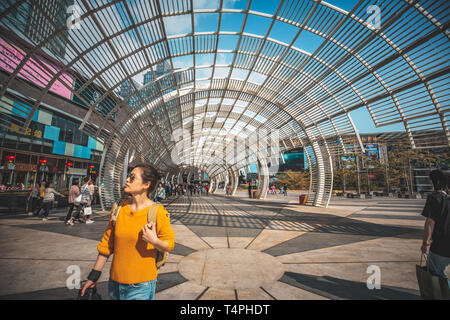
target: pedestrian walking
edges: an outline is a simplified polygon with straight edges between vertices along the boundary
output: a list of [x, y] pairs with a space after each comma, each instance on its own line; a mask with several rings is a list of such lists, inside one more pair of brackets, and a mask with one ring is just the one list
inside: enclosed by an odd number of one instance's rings
[[74, 179], [71, 187], [69, 191], [69, 195], [68, 199], [69, 205], [69, 209], [67, 215], [65, 219], [65, 223], [68, 225], [74, 225], [72, 215], [72, 213], [75, 206], [78, 211], [78, 207], [80, 204], [75, 202], [75, 200], [80, 194], [80, 190], [78, 185], [79, 183], [78, 179]]
[[38, 203], [40, 195], [40, 188], [38, 184], [36, 184], [32, 189], [27, 199], [28, 203], [29, 203], [28, 208], [28, 215], [32, 217], [33, 213], [36, 209], [36, 207]]
[[45, 208], [44, 207], [43, 199], [44, 199], [46, 185], [46, 181], [42, 181], [40, 186], [39, 189], [39, 198], [37, 202], [36, 210], [34, 211], [33, 215], [36, 216], [40, 217], [40, 211]]
[[[426, 217], [423, 241], [421, 248], [422, 254], [428, 254], [427, 265], [432, 272], [446, 279], [448, 279], [444, 271], [450, 264], [450, 205], [449, 197], [445, 190], [450, 189], [449, 178], [442, 170], [437, 169], [430, 172], [430, 177], [433, 187], [433, 192], [428, 197], [422, 212], [422, 216]], [[450, 287], [450, 279], [448, 283]]]
[[[110, 279], [108, 285], [109, 297], [113, 300], [153, 300], [155, 296], [155, 291], [158, 272], [155, 259], [156, 251], [167, 252], [173, 250], [175, 235], [171, 227], [169, 214], [164, 206], [155, 203], [148, 198], [154, 189], [158, 180], [158, 174], [155, 168], [147, 164], [138, 164], [127, 178], [124, 192], [132, 196], [122, 204], [120, 209], [116, 216], [116, 223], [113, 222], [111, 210], [111, 217], [102, 239], [97, 247], [99, 254], [95, 264], [82, 289], [83, 296], [87, 288], [95, 286], [109, 257], [113, 254], [113, 259], [110, 271]], [[148, 214], [150, 210], [155, 210], [156, 205], [156, 225], [148, 222]]]
[[[90, 215], [86, 214], [86, 211], [91, 211], [91, 207], [90, 188], [90, 184], [89, 186], [90, 178], [86, 177], [83, 179], [84, 183], [80, 190], [81, 195], [81, 199], [80, 204], [77, 209], [74, 219], [82, 223], [90, 224], [94, 222], [94, 221], [90, 219]], [[80, 219], [80, 215], [83, 211], [83, 215], [82, 219]]]
[[165, 185], [165, 191], [166, 197], [170, 197], [171, 193], [170, 188], [170, 186], [167, 182]]
[[205, 189], [206, 191], [206, 196], [210, 195], [209, 194], [209, 185], [206, 185]]
[[47, 188], [45, 189], [44, 194], [43, 200], [44, 208], [44, 212], [43, 216], [42, 221], [47, 221], [51, 208], [52, 210], [54, 199], [55, 201], [55, 195], [58, 195], [62, 197], [66, 197], [54, 189], [53, 188], [53, 184], [49, 183]]
[[90, 196], [92, 206], [94, 204], [95, 188], [94, 184], [91, 178], [89, 184], [90, 192]]
[[165, 199], [166, 195], [165, 190], [162, 186], [162, 184], [160, 183], [157, 188], [155, 194], [155, 202], [159, 202]]
[[283, 189], [284, 197], [287, 197], [287, 186], [288, 185], [284, 184]]

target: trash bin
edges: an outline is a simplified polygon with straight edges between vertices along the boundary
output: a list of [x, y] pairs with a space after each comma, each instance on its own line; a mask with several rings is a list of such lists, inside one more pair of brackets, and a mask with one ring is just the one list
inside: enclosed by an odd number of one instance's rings
[[305, 195], [300, 195], [299, 198], [299, 204], [305, 204], [307, 200], [307, 196]]
[[256, 193], [257, 195], [257, 191], [255, 189], [253, 192], [253, 198], [256, 199], [257, 198]]

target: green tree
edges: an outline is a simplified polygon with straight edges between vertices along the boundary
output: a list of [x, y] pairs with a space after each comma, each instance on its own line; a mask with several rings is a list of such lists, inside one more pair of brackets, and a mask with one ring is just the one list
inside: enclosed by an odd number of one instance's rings
[[309, 172], [308, 170], [302, 171], [297, 171], [295, 172], [290, 170], [285, 172], [277, 174], [277, 178], [276, 185], [279, 186], [286, 184], [287, 188], [291, 190], [301, 190], [308, 189], [309, 187]]

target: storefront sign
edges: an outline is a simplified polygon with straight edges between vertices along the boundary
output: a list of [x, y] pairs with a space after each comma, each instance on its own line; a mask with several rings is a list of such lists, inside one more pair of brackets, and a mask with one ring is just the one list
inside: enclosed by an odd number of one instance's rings
[[14, 165], [16, 164], [8, 164], [7, 166], [9, 170], [14, 170], [16, 166]]
[[67, 171], [69, 175], [76, 175], [83, 176], [87, 176], [87, 169], [77, 168], [68, 168], [68, 171]]
[[[30, 128], [27, 128], [25, 135], [30, 136], [32, 136], [36, 138], [42, 139], [42, 131], [40, 130], [34, 130]], [[14, 124], [11, 124], [9, 130], [10, 132], [19, 133], [20, 129], [21, 129], [18, 125]]]
[[36, 171], [37, 169], [37, 165], [33, 164], [22, 164], [18, 163], [17, 165], [16, 163], [16, 171]]

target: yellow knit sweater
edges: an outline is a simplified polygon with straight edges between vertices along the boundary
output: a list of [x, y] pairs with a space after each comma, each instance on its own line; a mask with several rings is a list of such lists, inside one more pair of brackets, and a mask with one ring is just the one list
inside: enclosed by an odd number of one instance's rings
[[[127, 204], [121, 207], [114, 230], [111, 218], [102, 239], [97, 248], [99, 253], [106, 256], [113, 254], [113, 260], [110, 273], [110, 278], [114, 281], [123, 284], [134, 284], [154, 280], [158, 274], [155, 262], [155, 256], [156, 250], [152, 244], [145, 242], [142, 238], [142, 229], [148, 222], [147, 214], [150, 207], [134, 212], [130, 211], [130, 206]], [[167, 251], [173, 250], [174, 246], [175, 235], [170, 225], [170, 220], [169, 215], [165, 208], [161, 205], [157, 210], [156, 231], [158, 238], [168, 242], [169, 246]]]

